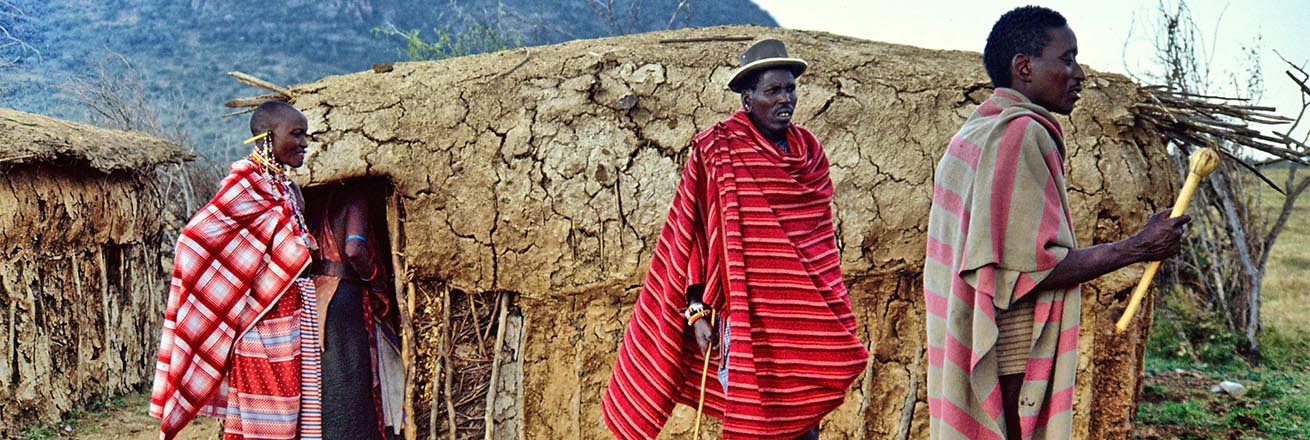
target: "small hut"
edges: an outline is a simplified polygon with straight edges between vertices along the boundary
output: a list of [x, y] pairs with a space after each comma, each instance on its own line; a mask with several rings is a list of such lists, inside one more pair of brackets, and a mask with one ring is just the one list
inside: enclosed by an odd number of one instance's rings
[[[315, 142], [298, 177], [310, 190], [349, 183], [372, 189], [385, 209], [404, 336], [409, 438], [607, 439], [598, 403], [694, 133], [726, 117], [740, 101], [723, 87], [741, 49], [759, 36], [776, 36], [812, 65], [800, 83], [796, 120], [825, 143], [836, 191], [834, 208], [846, 282], [871, 356], [867, 373], [851, 388], [846, 404], [824, 420], [824, 435], [845, 438], [924, 438], [927, 423], [924, 309], [920, 278], [934, 166], [956, 129], [990, 90], [978, 53], [919, 49], [822, 33], [755, 27], [716, 27], [580, 41], [433, 62], [403, 63], [290, 88], [296, 106], [306, 112]], [[1133, 112], [1142, 90], [1123, 76], [1092, 72], [1077, 111], [1062, 121], [1069, 136], [1069, 179], [1076, 230], [1082, 244], [1117, 240], [1141, 227], [1149, 214], [1168, 205], [1177, 179], [1161, 136]], [[1133, 266], [1084, 286], [1081, 358], [1075, 406], [1075, 438], [1123, 438], [1131, 430], [1150, 310], [1143, 311], [1135, 330], [1116, 336], [1111, 326], [1141, 269]], [[681, 408], [664, 431], [682, 439], [691, 434], [691, 411]]]
[[139, 133], [108, 130], [0, 108], [0, 248], [0, 397], [0, 437], [16, 436], [27, 425], [58, 421], [61, 415], [97, 399], [105, 399], [150, 386], [167, 285], [171, 244], [161, 218], [167, 192], [156, 170], [159, 164], [179, 161], [183, 152], [174, 144]]

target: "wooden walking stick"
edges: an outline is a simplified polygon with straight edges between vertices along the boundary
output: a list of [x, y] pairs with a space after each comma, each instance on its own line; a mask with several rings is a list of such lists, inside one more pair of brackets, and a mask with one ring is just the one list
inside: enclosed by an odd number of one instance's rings
[[[1189, 159], [1189, 170], [1188, 175], [1171, 212], [1170, 218], [1178, 217], [1183, 214], [1191, 198], [1201, 179], [1209, 175], [1219, 164], [1220, 159], [1218, 154], [1213, 148], [1201, 148], [1192, 153]], [[1127, 328], [1138, 308], [1146, 292], [1161, 264], [1161, 261], [1152, 261], [1147, 266], [1141, 279], [1134, 290], [1123, 314], [1115, 325], [1117, 334], [1123, 333]]]
[[[705, 394], [705, 386], [708, 370], [709, 360], [714, 347], [712, 343], [707, 346], [703, 362], [702, 374], [700, 382], [700, 390], [697, 408], [696, 420], [694, 430], [693, 439], [699, 439], [699, 432], [701, 424]], [[712, 308], [709, 313], [709, 321], [712, 327], [716, 322]]]

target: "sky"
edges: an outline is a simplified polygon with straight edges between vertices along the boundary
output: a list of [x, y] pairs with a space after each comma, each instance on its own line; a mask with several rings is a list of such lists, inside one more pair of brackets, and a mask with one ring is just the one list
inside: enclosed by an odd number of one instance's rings
[[[866, 39], [937, 49], [954, 49], [981, 52], [992, 24], [1005, 12], [1017, 6], [1037, 4], [1059, 11], [1069, 22], [1077, 37], [1080, 63], [1095, 70], [1142, 76], [1153, 69], [1155, 55], [1154, 42], [1159, 27], [1161, 2], [1152, 0], [1030, 1], [863, 0], [859, 1], [821, 0], [755, 0], [784, 28], [818, 30]], [[1301, 30], [1310, 20], [1310, 2], [1303, 0], [1193, 0], [1187, 2], [1193, 20], [1203, 32], [1205, 49], [1209, 52], [1212, 87], [1210, 93], [1234, 97], [1233, 76], [1244, 82], [1250, 75], [1250, 57], [1244, 54], [1243, 47], [1258, 47], [1259, 73], [1265, 85], [1260, 104], [1277, 107], [1279, 114], [1294, 116], [1302, 107], [1301, 96], [1296, 85], [1283, 73], [1290, 68], [1274, 51], [1310, 71], [1310, 45], [1303, 43], [1307, 33]], [[1163, 5], [1171, 12], [1176, 10], [1177, 0], [1164, 0]]]

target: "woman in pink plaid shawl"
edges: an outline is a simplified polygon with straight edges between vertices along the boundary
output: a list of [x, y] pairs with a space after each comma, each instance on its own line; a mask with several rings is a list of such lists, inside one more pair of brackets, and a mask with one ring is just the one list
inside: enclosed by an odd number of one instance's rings
[[161, 419], [160, 439], [169, 440], [198, 415], [224, 418], [224, 439], [320, 439], [319, 365], [318, 360], [315, 294], [312, 282], [302, 274], [310, 262], [310, 250], [316, 246], [303, 221], [301, 192], [285, 175], [286, 169], [304, 164], [307, 124], [305, 116], [285, 102], [270, 101], [258, 106], [251, 119], [252, 141], [257, 142], [251, 155], [233, 164], [217, 195], [190, 220], [179, 236], [150, 405], [150, 414]]

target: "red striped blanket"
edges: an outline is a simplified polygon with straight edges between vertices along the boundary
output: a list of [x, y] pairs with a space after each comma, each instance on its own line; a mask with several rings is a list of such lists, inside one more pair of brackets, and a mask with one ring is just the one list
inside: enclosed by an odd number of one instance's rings
[[[226, 390], [234, 343], [254, 327], [288, 292], [294, 279], [310, 263], [309, 251], [300, 239], [301, 233], [294, 219], [288, 190], [262, 173], [260, 167], [248, 159], [233, 164], [217, 195], [193, 217], [181, 232], [175, 254], [175, 263], [166, 310], [149, 413], [161, 419], [161, 439], [170, 440], [198, 414], [221, 416], [226, 414]], [[299, 382], [297, 373], [292, 380]]]
[[[832, 191], [827, 159], [818, 141], [805, 129], [793, 125], [786, 136], [792, 152], [787, 155], [763, 138], [742, 111], [697, 135], [623, 341], [602, 405], [606, 425], [619, 439], [655, 438], [677, 403], [696, 406], [702, 358], [680, 312], [686, 307], [685, 291], [688, 285], [704, 284], [704, 302], [730, 322], [727, 394], [712, 378], [706, 388], [706, 412], [724, 420], [723, 438], [791, 439], [814, 426], [841, 403], [848, 387], [866, 366], [868, 353], [855, 334], [856, 325], [841, 275], [830, 206]], [[712, 359], [711, 371], [718, 368], [721, 359]]]
[[924, 272], [924, 295], [928, 316], [928, 401], [930, 409], [930, 434], [933, 439], [1003, 439], [1005, 431], [995, 345], [998, 335], [995, 314], [1024, 297], [1035, 295], [1033, 346], [1026, 365], [1019, 406], [1022, 437], [1064, 439], [1071, 437], [1074, 382], [1076, 367], [1080, 295], [1078, 287], [1053, 291], [1032, 290], [1075, 246], [1064, 177], [1062, 128], [1050, 114], [1012, 89], [999, 88], [974, 113], [953, 138], [936, 169]]

